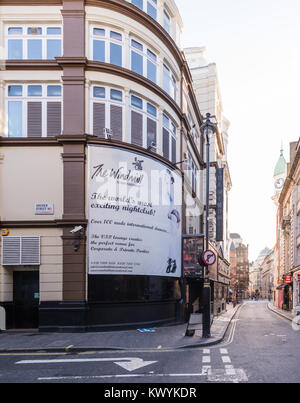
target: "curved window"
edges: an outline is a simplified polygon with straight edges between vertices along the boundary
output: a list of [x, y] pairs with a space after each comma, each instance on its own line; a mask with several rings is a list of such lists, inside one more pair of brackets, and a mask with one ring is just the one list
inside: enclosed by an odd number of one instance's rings
[[192, 156], [191, 155], [189, 151], [188, 153], [188, 158], [187, 165], [188, 177], [189, 177], [193, 192], [194, 191], [197, 195], [197, 167]]
[[177, 98], [177, 81], [171, 69], [165, 64], [163, 66], [163, 88], [176, 102]]
[[176, 127], [174, 123], [172, 121], [167, 115], [163, 114], [163, 132], [162, 136], [163, 150], [163, 156], [167, 159], [171, 161], [172, 163], [176, 163], [176, 152], [177, 132]]
[[171, 32], [171, 18], [169, 14], [166, 10], [167, 9], [164, 9], [163, 14], [163, 26], [166, 31], [170, 34]]
[[61, 134], [62, 120], [62, 104], [61, 100], [62, 92], [62, 87], [58, 85], [29, 84], [27, 85], [8, 85], [7, 90], [7, 110], [8, 132], [8, 137], [53, 137]]
[[92, 60], [113, 64], [122, 67], [123, 63], [123, 35], [120, 33], [112, 30], [101, 28], [92, 27], [92, 42], [91, 46], [92, 52]]
[[125, 0], [127, 1], [145, 12], [151, 17], [155, 20], [157, 20], [157, 0]]
[[42, 59], [53, 59], [62, 55], [62, 28], [55, 26], [8, 26], [6, 32], [7, 54], [7, 59], [11, 60], [22, 59], [33, 59], [37, 60]]
[[124, 113], [123, 96], [123, 92], [119, 90], [105, 87], [95, 86], [92, 87], [91, 104], [91, 111], [92, 115], [91, 122], [91, 131], [93, 135], [101, 138], [105, 138], [109, 136], [114, 140], [122, 141], [123, 137], [123, 117]]
[[131, 70], [136, 73], [142, 75], [150, 80], [155, 83], [157, 83], [157, 79], [158, 61], [157, 55], [145, 45], [131, 38], [130, 44], [131, 44], [130, 50], [131, 58]]
[[131, 143], [154, 151], [156, 150], [157, 136], [157, 126], [158, 112], [156, 107], [150, 103], [135, 95], [131, 95], [130, 102], [130, 123], [131, 139]]

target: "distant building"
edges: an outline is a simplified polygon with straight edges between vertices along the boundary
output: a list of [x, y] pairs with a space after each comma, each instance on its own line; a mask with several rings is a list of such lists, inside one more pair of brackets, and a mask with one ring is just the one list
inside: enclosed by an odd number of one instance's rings
[[263, 299], [270, 299], [270, 301], [273, 297], [273, 292], [274, 270], [274, 248], [265, 258], [261, 266], [261, 295]]
[[230, 285], [233, 293], [233, 298], [248, 298], [249, 278], [249, 266], [248, 253], [249, 249], [248, 245], [244, 245], [242, 239], [239, 234], [230, 234], [231, 244], [230, 249], [231, 277], [231, 281]]
[[258, 295], [262, 295], [262, 267], [263, 263], [267, 256], [271, 253], [271, 249], [267, 247], [265, 247], [259, 254], [257, 258], [251, 265], [250, 271], [249, 274], [249, 291], [251, 295], [255, 294]]

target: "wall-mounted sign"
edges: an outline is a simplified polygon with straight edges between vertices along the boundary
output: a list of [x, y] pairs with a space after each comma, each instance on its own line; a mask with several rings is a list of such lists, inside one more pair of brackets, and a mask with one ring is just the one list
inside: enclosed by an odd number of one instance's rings
[[284, 281], [286, 284], [293, 282], [292, 281], [292, 276], [288, 275], [290, 276], [285, 276]]
[[217, 206], [216, 213], [216, 241], [220, 241], [220, 242], [224, 240], [224, 168], [217, 168], [216, 171], [216, 202]]
[[35, 215], [53, 215], [54, 213], [54, 204], [52, 203], [35, 203]]
[[7, 229], [1, 229], [1, 236], [8, 236], [9, 234], [9, 230]]
[[181, 174], [159, 161], [146, 155], [120, 148], [109, 146], [88, 146], [89, 173], [87, 206], [89, 214], [88, 235], [88, 262], [90, 275], [141, 275], [154, 276], [181, 277], [182, 241], [182, 178]]
[[189, 235], [191, 236], [184, 236], [183, 241], [183, 269], [185, 277], [196, 277], [203, 278], [203, 266], [200, 265], [199, 260], [199, 256], [201, 257], [203, 252], [204, 246], [204, 235], [195, 236]]
[[300, 282], [300, 274], [297, 274], [297, 281]]

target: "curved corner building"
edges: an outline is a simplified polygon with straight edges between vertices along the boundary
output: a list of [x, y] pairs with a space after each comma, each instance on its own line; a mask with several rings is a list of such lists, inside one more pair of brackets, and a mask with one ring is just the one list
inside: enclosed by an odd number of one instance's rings
[[[42, 331], [83, 331], [170, 323], [182, 320], [185, 306], [185, 285], [182, 274], [181, 255], [181, 234], [200, 233], [202, 229], [202, 212], [200, 202], [203, 140], [200, 133], [201, 116], [192, 87], [191, 75], [179, 46], [182, 22], [174, 0], [0, 0], [0, 15], [1, 66], [0, 75], [0, 224], [2, 231], [0, 277], [0, 311], [5, 320], [5, 328], [38, 328]], [[168, 211], [141, 198], [138, 186], [155, 171], [163, 170], [169, 187], [178, 183], [183, 201], [176, 211], [172, 190], [166, 192], [174, 208]], [[107, 177], [119, 186], [125, 186], [127, 197], [119, 198], [112, 196], [110, 186], [105, 191], [101, 187]]]

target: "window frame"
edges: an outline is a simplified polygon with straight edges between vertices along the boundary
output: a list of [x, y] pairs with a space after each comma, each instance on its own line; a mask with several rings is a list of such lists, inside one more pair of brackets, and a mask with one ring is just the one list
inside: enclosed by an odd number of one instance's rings
[[[119, 28], [114, 28], [92, 24], [90, 26], [90, 54], [91, 60], [116, 65], [120, 67], [124, 67], [125, 57], [125, 35]], [[111, 44], [117, 45], [121, 47], [121, 59], [122, 57], [121, 65], [117, 64], [111, 63]], [[104, 41], [104, 61], [100, 61], [95, 59], [94, 52], [94, 41]], [[94, 29], [104, 30], [104, 36], [98, 36], [94, 34]], [[111, 37], [111, 33], [115, 33], [121, 35], [122, 39], [121, 41], [117, 39]]]
[[196, 163], [194, 158], [193, 158], [191, 153], [188, 149], [188, 155], [187, 166], [188, 176], [191, 186], [193, 192], [197, 195], [198, 195], [198, 182], [199, 184], [198, 177], [198, 172], [199, 170]]
[[[143, 74], [137, 73], [135, 74], [139, 74], [156, 84], [158, 84], [159, 61], [159, 59], [157, 53], [147, 45], [134, 37], [135, 36], [130, 36], [129, 39], [129, 52], [130, 66], [130, 70], [134, 72], [133, 68], [132, 59], [132, 52], [134, 52], [143, 58], [142, 59]], [[149, 75], [148, 62], [152, 63], [155, 66], [156, 70], [156, 77], [155, 81], [150, 78]], [[143, 50], [141, 50], [136, 47], [135, 48], [132, 44], [132, 40], [133, 41], [137, 43], [143, 47]], [[149, 55], [148, 51], [157, 58], [155, 60]]]
[[[143, 11], [152, 18], [156, 21], [158, 20], [158, 4], [157, 0], [141, 0], [142, 4], [142, 7], [136, 6], [138, 5], [133, 4], [132, 0], [125, 0], [128, 2], [139, 9]], [[156, 11], [156, 18], [153, 17], [148, 11], [148, 4], [150, 4]]]
[[[148, 118], [156, 123], [156, 153], [158, 149], [157, 147], [158, 131], [159, 115], [159, 111], [158, 107], [141, 96], [134, 93], [130, 93], [129, 110], [129, 140], [131, 145], [132, 143], [132, 111], [133, 111], [142, 115], [142, 122], [143, 126], [142, 133], [142, 138], [143, 148], [148, 149]], [[135, 97], [142, 101], [142, 109], [133, 105], [132, 104], [132, 97]], [[148, 105], [156, 109], [156, 117], [152, 114], [148, 112]]]
[[[42, 130], [40, 138], [47, 138], [47, 122], [48, 124], [47, 115], [47, 106], [48, 102], [61, 102], [61, 131], [63, 127], [63, 123], [62, 119], [63, 115], [63, 87], [61, 83], [46, 83], [32, 82], [27, 84], [19, 83], [7, 83], [5, 90], [5, 121], [7, 129], [7, 137], [17, 138], [14, 136], [10, 136], [8, 128], [9, 118], [9, 102], [15, 101], [22, 103], [22, 135], [18, 138], [28, 138], [27, 126], [28, 122], [28, 102], [41, 102], [42, 111], [41, 109]], [[28, 96], [28, 90], [30, 86], [42, 86], [42, 96]], [[61, 96], [48, 96], [47, 91], [49, 86], [61, 86]], [[8, 92], [10, 86], [22, 86], [22, 95], [13, 96], [9, 96]]]
[[[163, 62], [163, 80], [162, 87], [165, 92], [176, 102], [177, 102], [178, 96], [178, 81], [171, 67], [164, 61]], [[168, 71], [168, 90], [165, 85], [166, 71]]]
[[171, 35], [172, 23], [172, 18], [170, 14], [165, 7], [164, 9], [163, 7], [163, 18], [162, 25], [166, 32], [170, 35]]
[[[60, 54], [54, 57], [60, 57], [63, 53], [63, 26], [61, 23], [55, 24], [46, 24], [42, 23], [38, 24], [37, 23], [29, 24], [5, 24], [5, 44], [6, 48], [5, 55], [6, 60], [54, 60], [54, 58], [49, 59], [47, 58], [48, 50], [48, 40], [60, 40]], [[40, 40], [42, 49], [42, 58], [34, 59], [28, 57], [29, 45], [28, 47], [29, 40]], [[9, 40], [18, 40], [22, 41], [22, 58], [9, 58]], [[28, 28], [42, 28], [42, 34], [40, 35], [28, 34]], [[9, 28], [22, 28], [23, 31], [22, 34], [14, 35], [9, 35]], [[59, 34], [48, 34], [47, 31], [48, 28], [59, 28], [62, 32]]]
[[[163, 113], [162, 118], [162, 144], [163, 142], [163, 137], [164, 133], [163, 132], [165, 128], [168, 131], [169, 135], [169, 161], [174, 164], [176, 162], [178, 147], [178, 132], [177, 127], [175, 123], [171, 117], [170, 117], [165, 113]], [[175, 139], [176, 150], [175, 151], [175, 161], [172, 160], [172, 139]], [[169, 124], [166, 127], [165, 123], [165, 118], [168, 119]]]
[[[108, 126], [104, 128], [111, 130], [111, 115], [110, 113], [111, 109], [111, 105], [115, 105], [121, 107], [122, 107], [122, 141], [124, 141], [125, 133], [125, 90], [115, 87], [108, 86], [100, 84], [94, 83], [90, 88], [90, 109], [89, 114], [90, 120], [89, 127], [90, 133], [94, 136], [101, 137], [94, 134], [94, 122], [93, 107], [94, 103], [105, 104], [105, 125]], [[122, 102], [111, 98], [111, 90], [115, 90], [122, 93]], [[105, 88], [105, 97], [94, 97], [94, 88]]]

